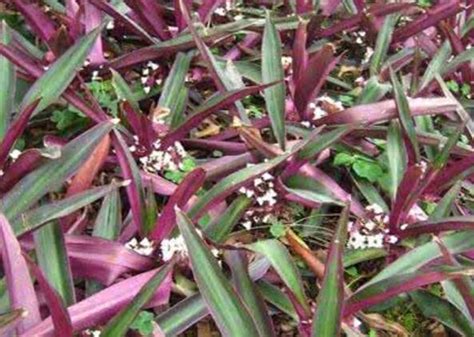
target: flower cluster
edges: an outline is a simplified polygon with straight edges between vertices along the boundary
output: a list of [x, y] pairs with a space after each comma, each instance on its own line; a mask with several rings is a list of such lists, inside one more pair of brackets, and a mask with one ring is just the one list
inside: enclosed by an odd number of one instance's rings
[[[158, 173], [162, 171], [174, 171], [181, 168], [182, 164], [184, 158], [188, 157], [188, 154], [180, 142], [176, 142], [165, 150], [160, 150], [160, 140], [158, 140], [153, 143], [153, 149], [149, 154], [141, 156], [139, 159], [140, 164], [145, 171], [151, 173]], [[135, 144], [129, 147], [131, 152], [136, 152], [137, 148], [139, 145], [138, 137], [134, 137]]]
[[144, 85], [144, 91], [147, 95], [151, 90], [151, 87], [155, 84], [160, 85], [162, 81], [160, 80], [162, 79], [154, 79], [154, 76], [151, 75], [157, 70], [159, 66], [155, 63], [151, 61], [149, 61], [146, 66], [146, 67], [142, 69], [141, 83]]
[[[249, 198], [253, 198], [257, 203], [260, 206], [268, 205], [271, 206], [275, 205], [277, 201], [277, 194], [274, 188], [274, 182], [273, 184], [274, 177], [270, 173], [266, 172], [261, 177], [254, 179], [252, 187], [241, 187], [239, 190], [240, 193], [245, 194]], [[247, 166], [252, 166], [252, 164], [248, 164]]]
[[388, 235], [388, 230], [385, 228], [389, 220], [388, 216], [380, 205], [377, 204], [367, 205], [366, 210], [371, 219], [363, 223], [357, 229], [353, 222], [349, 223], [349, 239], [347, 243], [348, 247], [353, 249], [382, 248], [385, 243], [391, 243], [393, 244], [397, 242], [398, 238], [392, 235]]
[[176, 253], [181, 259], [188, 258], [188, 251], [183, 237], [180, 235], [176, 237], [169, 239], [164, 239], [161, 243], [160, 248], [163, 261], [169, 261]]
[[153, 252], [155, 248], [154, 247], [154, 243], [147, 238], [142, 239], [139, 243], [136, 238], [132, 238], [130, 241], [125, 244], [125, 247], [132, 250], [141, 255], [146, 256], [150, 256]]

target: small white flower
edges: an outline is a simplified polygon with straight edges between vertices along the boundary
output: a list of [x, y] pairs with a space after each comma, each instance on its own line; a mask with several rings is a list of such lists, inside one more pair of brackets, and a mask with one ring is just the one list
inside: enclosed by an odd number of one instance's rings
[[401, 230], [405, 230], [408, 226], [408, 224], [402, 224], [400, 227]]
[[10, 159], [11, 157], [13, 161], [14, 161], [19, 158], [19, 157], [22, 153], [22, 152], [16, 149], [15, 149], [13, 150], [9, 153]]
[[151, 89], [151, 87], [147, 86], [143, 88], [145, 93], [147, 94], [150, 93]]
[[355, 317], [353, 319], [353, 327], [358, 328], [362, 325], [362, 322], [358, 319]]
[[384, 212], [383, 208], [379, 205], [374, 203], [375, 204], [367, 205], [365, 209], [374, 213], [375, 214], [380, 214], [384, 213]]
[[367, 247], [370, 248], [381, 248], [383, 247], [383, 243], [384, 235], [382, 234], [375, 234], [377, 235], [372, 235], [367, 237]]
[[221, 16], [226, 16], [227, 12], [225, 8], [221, 7], [218, 8], [214, 10], [216, 11], [214, 11], [216, 15]]
[[88, 329], [84, 331], [88, 336], [95, 337], [100, 337], [101, 333], [101, 331], [100, 330], [96, 330]]
[[147, 76], [150, 74], [150, 69], [148, 68], [144, 68], [142, 71], [142, 75]]
[[328, 115], [328, 113], [323, 109], [319, 107], [316, 107], [313, 112], [314, 115], [313, 120], [316, 120], [324, 117]]
[[397, 237], [393, 235], [387, 235], [386, 237], [386, 241], [391, 244], [394, 244], [398, 242], [399, 241], [398, 237]]
[[182, 258], [186, 258], [188, 255], [188, 251], [183, 237], [180, 234], [178, 237], [169, 239], [164, 239], [161, 243], [160, 247], [163, 261], [168, 261], [172, 258], [174, 254], [178, 254]]
[[240, 224], [247, 230], [250, 230], [252, 227], [252, 222], [250, 220], [246, 220], [248, 221], [244, 221], [243, 223]]
[[363, 41], [361, 37], [357, 37], [355, 42], [357, 43], [355, 44], [363, 44]]
[[259, 178], [258, 178], [254, 180], [254, 186], [257, 187], [262, 184], [263, 184], [263, 179]]
[[140, 79], [140, 80], [142, 84], [146, 84], [148, 80], [148, 77], [146, 76], [142, 76]]
[[131, 152], [135, 152], [137, 149], [135, 145], [131, 145], [133, 146], [129, 146], [129, 151]]
[[370, 221], [367, 221], [364, 225], [364, 227], [368, 229], [369, 231], [373, 231], [377, 226], [378, 225], [374, 222], [369, 220]]
[[292, 61], [292, 57], [288, 56], [283, 56], [281, 59], [282, 66], [285, 68], [289, 67], [290, 65], [291, 67]]
[[308, 121], [302, 121], [300, 124], [305, 127], [307, 128], [311, 128], [311, 123]]
[[363, 249], [367, 247], [367, 237], [359, 232], [357, 231], [351, 233], [347, 244], [349, 248], [358, 249]]
[[141, 255], [145, 256], [149, 256], [153, 253], [154, 249], [154, 243], [146, 238], [142, 239], [139, 243], [136, 238], [132, 238], [130, 241], [125, 244], [125, 247], [132, 250]]
[[364, 58], [363, 63], [368, 63], [374, 52], [373, 48], [369, 47], [368, 46], [364, 55]]
[[269, 181], [274, 179], [273, 174], [272, 176], [269, 172], [265, 172], [262, 176], [262, 179], [265, 181]]
[[101, 79], [100, 75], [99, 77], [99, 72], [96, 70], [92, 72], [92, 81], [97, 81]]
[[115, 21], [111, 20], [107, 23], [106, 28], [108, 30], [113, 30], [115, 27], [114, 22]]
[[147, 64], [147, 67], [151, 68], [153, 70], [157, 70], [159, 66], [159, 65], [151, 61], [150, 60]]

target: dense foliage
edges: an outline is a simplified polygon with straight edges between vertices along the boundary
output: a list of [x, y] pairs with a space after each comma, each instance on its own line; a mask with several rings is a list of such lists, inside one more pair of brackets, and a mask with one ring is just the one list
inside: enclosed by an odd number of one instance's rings
[[474, 18], [471, 1], [367, 2], [360, 0], [244, 0], [108, 0], [1, 0], [0, 5], [0, 249], [0, 335], [37, 336], [290, 336], [474, 336], [474, 218], [472, 86], [474, 79]]

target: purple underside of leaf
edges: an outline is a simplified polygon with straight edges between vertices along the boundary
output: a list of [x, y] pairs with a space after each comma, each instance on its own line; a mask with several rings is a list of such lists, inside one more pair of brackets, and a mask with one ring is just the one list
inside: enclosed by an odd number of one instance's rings
[[140, 171], [140, 174], [145, 184], [153, 189], [153, 191], [157, 194], [165, 196], [169, 196], [173, 194], [177, 187], [176, 184], [169, 181], [158, 175], [150, 173], [144, 171]]
[[29, 4], [24, 0], [12, 0], [16, 7], [22, 14], [25, 19], [30, 26], [35, 32], [43, 41], [47, 44], [54, 35], [56, 30], [54, 22], [46, 15], [40, 9], [37, 5], [31, 3]]
[[411, 22], [405, 26], [395, 31], [392, 39], [392, 43], [403, 41], [412, 36], [436, 24], [440, 21], [450, 17], [462, 10], [462, 7], [459, 2], [455, 1], [450, 1], [446, 3], [441, 3], [433, 8], [430, 9], [428, 13], [422, 15], [417, 19]]
[[[105, 322], [130, 302], [144, 285], [155, 275], [158, 269], [155, 269], [150, 271], [134, 276], [113, 285], [89, 297], [82, 301], [67, 308], [75, 332], [98, 325]], [[160, 286], [146, 307], [153, 307], [168, 303], [169, 299], [172, 281], [170, 274]], [[48, 318], [24, 333], [21, 337], [37, 336], [53, 336], [54, 328], [51, 318]]]
[[397, 295], [411, 291], [427, 285], [433, 284], [451, 278], [456, 277], [456, 275], [440, 271], [429, 271], [424, 273], [420, 272], [411, 274], [403, 274], [398, 277], [403, 280], [392, 285], [388, 284], [384, 287], [384, 290], [371, 295], [364, 296], [364, 290], [377, 284], [372, 285], [355, 293], [346, 301], [344, 312], [344, 317], [347, 317], [356, 313], [361, 310], [367, 309], [376, 304], [381, 303]]
[[416, 236], [427, 233], [434, 234], [441, 232], [455, 230], [469, 230], [474, 229], [474, 217], [470, 216], [464, 216], [462, 217], [458, 217], [446, 218], [435, 221], [425, 221], [418, 223], [413, 224], [408, 226], [405, 230], [400, 231], [398, 235], [402, 238], [404, 238], [412, 236]]
[[11, 309], [23, 309], [27, 311], [27, 315], [19, 324], [17, 328], [17, 332], [22, 332], [41, 321], [39, 309], [39, 303], [34, 288], [32, 279], [29, 273], [27, 264], [22, 255], [21, 248], [8, 221], [3, 214], [0, 214], [0, 248], [8, 293]]
[[22, 153], [19, 158], [6, 169], [4, 169], [4, 175], [0, 176], [0, 192], [6, 192], [11, 188], [20, 180], [27, 174], [31, 172], [41, 165], [46, 158], [43, 157], [39, 150], [35, 149], [29, 149]]
[[197, 168], [186, 176], [184, 180], [180, 183], [175, 191], [166, 204], [159, 217], [151, 234], [151, 238], [159, 242], [168, 236], [176, 225], [176, 215], [175, 207], [183, 208], [188, 202], [191, 197], [197, 192], [204, 182], [207, 173], [201, 168]]
[[[83, 3], [84, 14], [85, 28], [86, 32], [89, 32], [100, 26], [102, 19], [102, 15], [101, 11], [97, 8], [88, 0]], [[99, 36], [93, 46], [89, 53], [89, 61], [94, 65], [103, 63], [107, 60], [104, 57], [101, 35]]]
[[[367, 124], [376, 123], [392, 119], [397, 118], [397, 114], [396, 105], [394, 100], [388, 100], [371, 104], [355, 106], [319, 119], [314, 122], [315, 126], [339, 124]], [[431, 115], [442, 114], [454, 111], [457, 103], [447, 98], [408, 98], [408, 101], [412, 116]]]
[[211, 149], [221, 151], [226, 154], [231, 155], [236, 155], [244, 153], [248, 151], [248, 149], [246, 145], [239, 142], [223, 141], [203, 139], [185, 139], [180, 142], [185, 146], [191, 148], [207, 150]]
[[16, 141], [22, 134], [26, 128], [29, 120], [32, 114], [35, 110], [39, 103], [40, 99], [37, 99], [23, 110], [18, 117], [9, 128], [3, 140], [0, 145], [0, 167], [2, 167], [7, 159], [10, 151], [12, 147]]
[[[324, 47], [317, 53], [309, 59], [306, 68], [304, 68], [295, 88], [295, 104], [300, 114], [306, 118], [304, 119], [310, 119], [306, 114], [306, 112], [308, 105], [318, 94], [327, 77], [339, 60], [339, 57], [333, 57], [333, 47], [328, 45]], [[316, 77], [317, 81], [314, 80]]]
[[171, 36], [167, 25], [163, 17], [163, 9], [159, 3], [151, 1], [143, 0], [125, 0], [125, 3], [136, 13], [140, 20], [146, 23], [146, 27], [148, 27], [153, 31], [150, 32], [159, 37], [160, 39], [165, 40], [171, 38]]
[[72, 336], [73, 332], [72, 324], [68, 313], [61, 298], [57, 292], [49, 283], [41, 269], [35, 265], [33, 261], [26, 256], [25, 257], [26, 261], [27, 261], [32, 272], [38, 283], [47, 303], [54, 327], [56, 336]]

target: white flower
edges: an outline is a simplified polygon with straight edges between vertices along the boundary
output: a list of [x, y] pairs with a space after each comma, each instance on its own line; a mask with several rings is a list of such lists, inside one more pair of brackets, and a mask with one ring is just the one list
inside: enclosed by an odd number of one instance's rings
[[88, 329], [84, 331], [88, 336], [95, 337], [99, 337], [101, 335], [101, 331], [99, 330], [94, 330]]
[[146, 76], [142, 76], [141, 79], [140, 78], [142, 84], [146, 84], [148, 80], [148, 77]]
[[393, 235], [387, 235], [386, 237], [386, 241], [389, 243], [394, 244], [398, 242], [399, 241], [398, 237], [397, 237]]
[[372, 213], [376, 214], [380, 214], [384, 213], [384, 212], [383, 208], [379, 205], [374, 203], [374, 204], [369, 205], [364, 208], [368, 211], [374, 212]]
[[215, 9], [214, 13], [219, 16], [226, 16], [227, 12], [225, 8], [221, 7], [220, 7], [216, 9]]
[[358, 328], [362, 325], [362, 322], [358, 319], [355, 317], [353, 319], [353, 327]]
[[289, 67], [290, 65], [291, 67], [292, 61], [292, 57], [288, 56], [283, 56], [281, 59], [282, 66], [285, 68]]
[[374, 222], [369, 220], [370, 221], [367, 221], [364, 225], [364, 227], [368, 229], [369, 231], [373, 231], [377, 226], [378, 225]]
[[372, 235], [368, 236], [367, 239], [367, 247], [370, 248], [382, 248], [383, 246], [384, 236], [381, 232], [380, 234]]
[[328, 115], [328, 113], [323, 109], [319, 107], [315, 107], [315, 108], [313, 112], [314, 115], [313, 120], [316, 120], [324, 117]]
[[147, 67], [151, 68], [153, 70], [157, 70], [159, 66], [159, 65], [151, 61], [150, 60], [147, 64]]
[[400, 227], [401, 230], [405, 230], [408, 226], [408, 224], [402, 224]]
[[18, 159], [22, 152], [16, 149], [12, 150], [9, 154], [9, 155], [12, 159], [13, 160], [14, 160]]
[[136, 238], [132, 238], [130, 241], [125, 244], [125, 247], [132, 250], [141, 255], [145, 256], [149, 256], [153, 253], [154, 249], [154, 243], [147, 238], [142, 239], [139, 243]]
[[305, 127], [307, 128], [311, 128], [311, 123], [308, 121], [302, 121], [300, 124]]
[[367, 247], [367, 237], [359, 232], [357, 231], [351, 233], [347, 244], [349, 248], [358, 249], [362, 249]]
[[147, 76], [150, 74], [150, 69], [148, 68], [144, 68], [142, 71], [142, 75]]
[[101, 79], [100, 75], [99, 77], [99, 72], [96, 70], [92, 72], [92, 81], [96, 81]]
[[114, 22], [115, 21], [111, 20], [107, 23], [106, 28], [107, 30], [111, 30], [115, 28]]
[[242, 222], [241, 224], [246, 230], [250, 230], [252, 226], [252, 222], [249, 220]]
[[265, 172], [262, 176], [262, 179], [265, 181], [269, 181], [274, 179], [273, 174], [272, 176], [269, 172]]
[[161, 248], [161, 253], [163, 261], [168, 261], [172, 258], [174, 254], [178, 254], [182, 258], [186, 258], [188, 255], [188, 251], [183, 237], [180, 234], [177, 238], [165, 239], [161, 243], [160, 250]]

